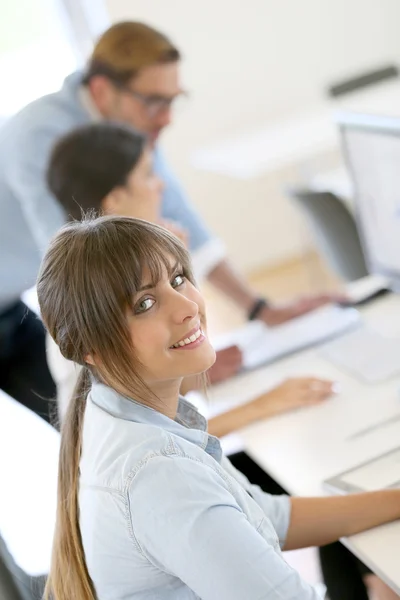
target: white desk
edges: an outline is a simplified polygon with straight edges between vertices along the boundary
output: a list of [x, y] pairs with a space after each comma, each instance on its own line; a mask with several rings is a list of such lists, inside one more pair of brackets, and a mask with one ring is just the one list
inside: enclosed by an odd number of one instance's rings
[[49, 569], [53, 532], [55, 523], [59, 438], [59, 434], [42, 419], [0, 391], [0, 479], [1, 483], [0, 504], [0, 532], [16, 563], [29, 575], [35, 576], [47, 573]]
[[[220, 386], [213, 391], [211, 401], [227, 407], [232, 396], [238, 404], [289, 376], [302, 375], [317, 375], [342, 382], [342, 393], [323, 404], [283, 415], [252, 426], [240, 432], [240, 438], [247, 452], [290, 493], [296, 495], [323, 495], [322, 481], [364, 461], [400, 445], [400, 378], [373, 386], [368, 386], [341, 371], [319, 356], [317, 348], [299, 354]], [[345, 541], [349, 548], [400, 594], [400, 521], [353, 537]], [[363, 310], [365, 320], [384, 331], [400, 334], [400, 297], [390, 296], [377, 301]], [[364, 430], [396, 417], [385, 426], [378, 427], [362, 434]]]

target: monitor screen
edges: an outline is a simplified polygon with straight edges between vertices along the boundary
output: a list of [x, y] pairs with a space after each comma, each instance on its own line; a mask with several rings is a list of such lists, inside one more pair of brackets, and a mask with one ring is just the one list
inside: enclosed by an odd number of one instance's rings
[[357, 221], [370, 272], [389, 276], [397, 287], [400, 283], [400, 119], [347, 113], [338, 118], [341, 130], [346, 160], [354, 185]]

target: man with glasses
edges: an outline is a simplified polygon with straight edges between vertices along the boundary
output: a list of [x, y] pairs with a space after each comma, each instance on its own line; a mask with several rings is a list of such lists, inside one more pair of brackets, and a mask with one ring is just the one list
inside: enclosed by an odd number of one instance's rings
[[[232, 268], [226, 257], [222, 243], [212, 235], [189, 202], [177, 180], [171, 172], [157, 143], [162, 130], [171, 123], [173, 105], [185, 95], [179, 80], [180, 55], [178, 50], [163, 34], [141, 23], [123, 22], [114, 25], [103, 34], [95, 46], [85, 72], [75, 72], [66, 79], [60, 91], [36, 100], [10, 119], [0, 130], [0, 356], [0, 387], [12, 396], [47, 417], [46, 399], [54, 395], [54, 385], [47, 370], [44, 349], [44, 333], [40, 323], [20, 300], [22, 292], [34, 284], [41, 256], [52, 236], [66, 219], [59, 205], [46, 188], [45, 175], [49, 154], [58, 139], [73, 129], [96, 120], [118, 121], [132, 126], [147, 135], [154, 148], [154, 169], [164, 182], [162, 217], [179, 223], [187, 233], [198, 277], [206, 277], [240, 306], [250, 319], [258, 318], [273, 326], [317, 307], [330, 298], [326, 297], [311, 298], [283, 307], [274, 307], [258, 296]], [[241, 353], [233, 347], [220, 355], [214, 372], [216, 379], [223, 379], [236, 373], [241, 368]]]

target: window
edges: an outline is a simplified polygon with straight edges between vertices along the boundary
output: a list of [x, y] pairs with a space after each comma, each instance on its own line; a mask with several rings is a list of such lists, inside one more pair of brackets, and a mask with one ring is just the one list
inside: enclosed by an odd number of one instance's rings
[[96, 27], [89, 26], [89, 2], [74, 0], [21, 0], [13, 3], [7, 1], [7, 9], [4, 5], [0, 22], [0, 71], [1, 75], [0, 118], [8, 117], [36, 98], [56, 90], [61, 86], [63, 79], [84, 62], [84, 47], [87, 53], [92, 37], [107, 25], [104, 9], [101, 0], [92, 3], [93, 19]]

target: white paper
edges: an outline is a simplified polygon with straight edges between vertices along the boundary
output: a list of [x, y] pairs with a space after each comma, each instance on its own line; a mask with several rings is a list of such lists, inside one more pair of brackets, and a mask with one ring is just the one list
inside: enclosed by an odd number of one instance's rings
[[370, 491], [378, 490], [393, 486], [400, 487], [400, 448], [393, 452], [377, 459], [350, 472], [340, 477], [341, 481], [349, 485], [359, 487], [361, 490]]

